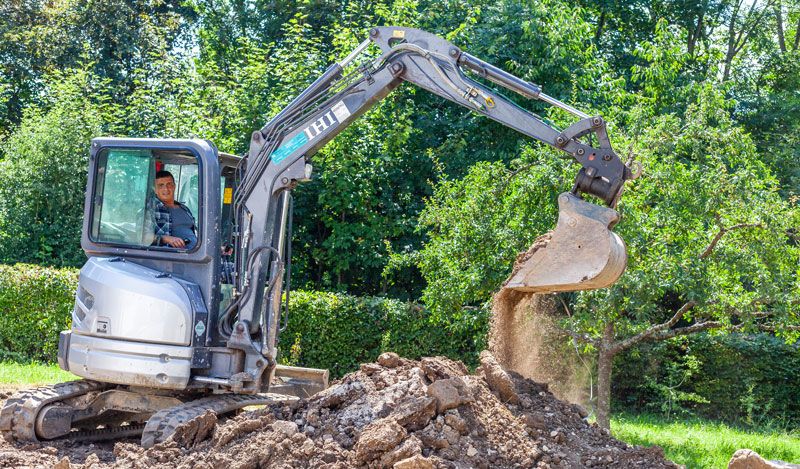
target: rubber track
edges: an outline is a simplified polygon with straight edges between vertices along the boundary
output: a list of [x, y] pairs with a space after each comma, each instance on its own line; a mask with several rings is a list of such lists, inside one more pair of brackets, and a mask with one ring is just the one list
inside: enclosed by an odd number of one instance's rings
[[38, 412], [46, 405], [63, 400], [75, 397], [94, 391], [102, 390], [112, 386], [109, 384], [86, 380], [79, 380], [49, 386], [45, 386], [19, 392], [8, 398], [0, 413], [0, 433], [10, 442], [16, 441], [23, 442], [34, 442], [39, 441], [35, 432], [35, 423]]
[[194, 418], [204, 414], [207, 410], [211, 410], [218, 415], [223, 415], [253, 405], [267, 405], [277, 403], [295, 401], [297, 397], [275, 394], [260, 394], [254, 395], [232, 394], [225, 394], [201, 398], [187, 403], [159, 411], [148, 420], [143, 433], [141, 443], [144, 448], [149, 448], [164, 441], [172, 435], [178, 426], [189, 421]]

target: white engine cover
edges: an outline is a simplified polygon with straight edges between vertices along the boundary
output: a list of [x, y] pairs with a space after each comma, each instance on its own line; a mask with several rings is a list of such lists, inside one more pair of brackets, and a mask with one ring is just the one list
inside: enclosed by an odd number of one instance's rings
[[93, 257], [81, 269], [75, 307], [73, 314], [72, 330], [74, 334], [148, 343], [187, 346], [191, 344], [192, 324], [192, 308], [185, 290], [173, 279], [165, 276], [159, 277], [160, 272], [131, 262]]

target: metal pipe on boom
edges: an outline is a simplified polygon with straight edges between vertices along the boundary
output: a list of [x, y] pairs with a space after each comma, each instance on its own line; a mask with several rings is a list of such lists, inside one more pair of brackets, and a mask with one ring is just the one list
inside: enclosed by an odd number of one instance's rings
[[304, 105], [321, 91], [330, 86], [335, 80], [339, 79], [344, 68], [349, 64], [369, 46], [372, 41], [368, 39], [359, 44], [345, 59], [337, 63], [334, 63], [316, 80], [279, 113], [264, 126], [261, 130], [262, 136], [266, 137], [266, 132], [273, 122], [278, 122], [282, 117], [291, 112]]

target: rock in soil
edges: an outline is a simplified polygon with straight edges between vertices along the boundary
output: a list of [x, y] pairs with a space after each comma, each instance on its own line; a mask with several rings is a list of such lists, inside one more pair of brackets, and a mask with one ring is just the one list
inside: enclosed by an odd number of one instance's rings
[[800, 469], [800, 465], [787, 463], [783, 461], [769, 460], [765, 460], [757, 452], [747, 449], [740, 449], [734, 453], [728, 465], [728, 469]]
[[290, 468], [322, 467], [330, 469], [351, 467], [412, 469], [445, 468], [570, 468], [593, 467], [622, 468], [668, 468], [679, 467], [665, 459], [660, 448], [632, 447], [609, 436], [607, 432], [585, 422], [574, 406], [556, 399], [545, 386], [501, 369], [491, 355], [483, 353], [480, 374], [471, 376], [463, 364], [439, 356], [415, 361], [388, 354], [341, 379], [327, 390], [290, 406], [276, 405], [246, 412], [226, 420], [207, 414], [186, 425], [167, 441], [145, 450], [131, 440], [99, 445], [57, 444], [16, 447], [4, 442], [0, 444], [0, 467], [80, 467], [235, 469], [271, 467]]

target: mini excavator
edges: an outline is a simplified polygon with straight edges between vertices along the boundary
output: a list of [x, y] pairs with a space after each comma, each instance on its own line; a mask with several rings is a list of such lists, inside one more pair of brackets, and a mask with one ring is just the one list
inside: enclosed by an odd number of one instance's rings
[[[70, 331], [61, 332], [58, 349], [58, 365], [83, 379], [20, 392], [8, 399], [0, 412], [0, 431], [9, 440], [22, 442], [61, 439], [83, 441], [141, 436], [142, 446], [149, 447], [168, 438], [177, 426], [211, 409], [221, 416], [252, 405], [272, 404], [312, 395], [328, 387], [328, 371], [278, 365], [277, 342], [287, 323], [291, 264], [292, 189], [311, 178], [311, 159], [318, 150], [405, 81], [565, 152], [581, 165], [571, 190], [560, 195], [558, 223], [547, 246], [535, 252], [505, 287], [532, 292], [574, 291], [606, 287], [615, 282], [625, 269], [627, 258], [623, 242], [611, 229], [619, 218], [614, 208], [626, 181], [635, 175], [612, 149], [603, 118], [586, 114], [543, 93], [542, 89], [475, 57], [436, 35], [406, 27], [376, 27], [343, 61], [334, 64], [251, 137], [248, 153], [243, 158], [223, 153], [207, 140], [100, 138], [92, 140], [81, 245], [88, 258], [80, 273]], [[176, 199], [191, 214], [195, 240], [165, 245], [155, 207], [154, 181], [168, 173], [172, 180]], [[495, 91], [496, 86], [559, 108], [577, 118], [566, 130], [558, 130]], [[587, 193], [607, 205], [597, 206], [582, 199]]]

